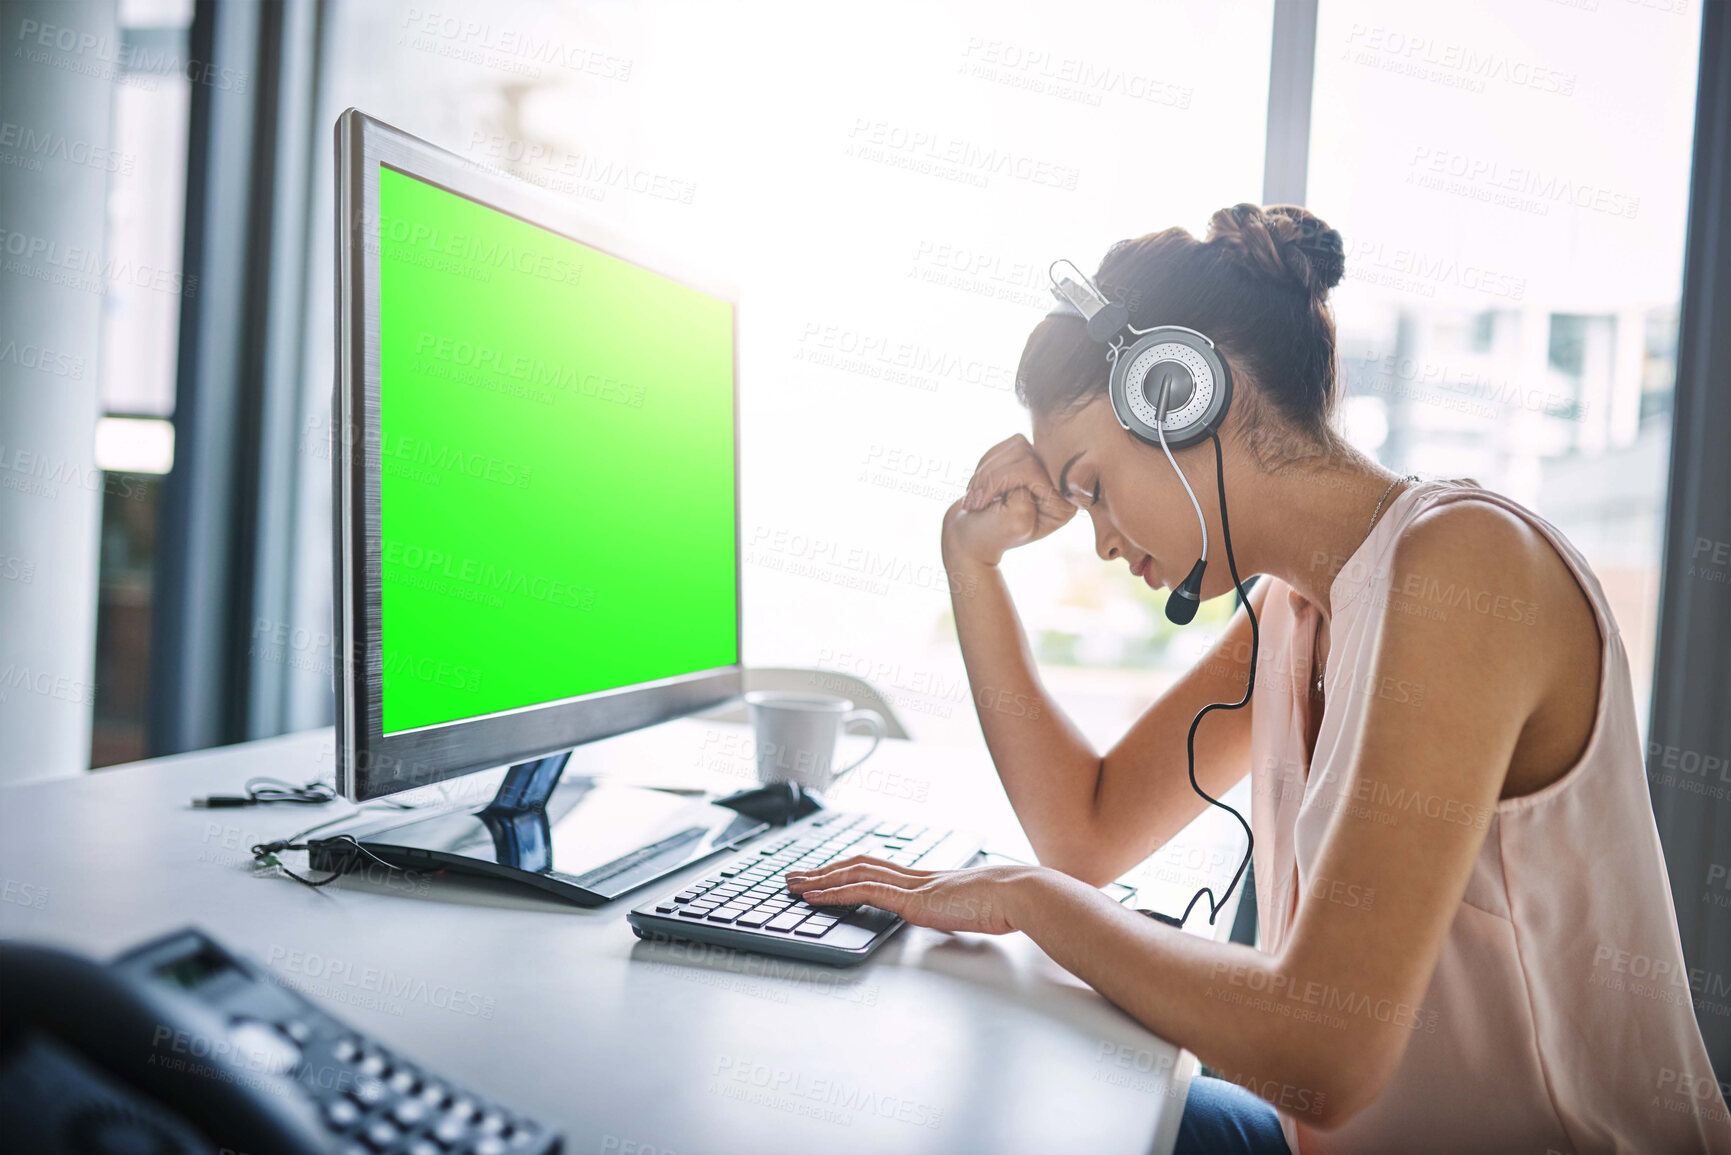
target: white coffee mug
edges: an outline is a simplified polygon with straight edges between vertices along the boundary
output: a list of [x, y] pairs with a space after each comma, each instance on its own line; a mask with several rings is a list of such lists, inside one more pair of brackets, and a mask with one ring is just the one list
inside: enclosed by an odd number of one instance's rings
[[[809, 790], [826, 791], [845, 774], [870, 757], [886, 734], [883, 718], [870, 709], [855, 709], [852, 700], [814, 693], [765, 690], [745, 693], [754, 728], [758, 778], [762, 783], [793, 782]], [[833, 765], [838, 739], [846, 727], [858, 721], [870, 726], [873, 742], [864, 755], [838, 770]]]

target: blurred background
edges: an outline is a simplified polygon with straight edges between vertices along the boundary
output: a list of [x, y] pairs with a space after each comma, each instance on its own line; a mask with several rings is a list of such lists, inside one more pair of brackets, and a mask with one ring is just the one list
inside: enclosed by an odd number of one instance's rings
[[[1023, 338], [1049, 305], [1044, 268], [1059, 255], [1092, 269], [1112, 241], [1180, 224], [1200, 234], [1215, 208], [1263, 197], [1269, 157], [1308, 135], [1295, 194], [1345, 235], [1348, 277], [1336, 292], [1348, 437], [1396, 471], [1476, 479], [1537, 509], [1585, 550], [1609, 592], [1633, 662], [1643, 719], [1651, 696], [1701, 22], [1698, 0], [1462, 0], [1439, 6], [1319, 0], [1307, 110], [1281, 104], [1274, 3], [970, 4], [692, 4], [125, 1], [7, 5], [8, 100], [0, 147], [9, 423], [0, 429], [5, 572], [14, 681], [0, 714], [10, 773], [66, 772], [326, 724], [331, 721], [332, 122], [352, 105], [459, 154], [571, 197], [599, 220], [683, 252], [740, 284], [746, 661], [834, 669], [878, 683], [922, 740], [978, 742], [937, 550], [939, 520], [987, 446], [1028, 425], [1011, 389]], [[1005, 562], [1052, 689], [1096, 740], [1109, 743], [1208, 643], [1228, 611], [1224, 599], [1179, 633], [1141, 582], [1099, 564], [1082, 523]], [[677, 567], [679, 541], [645, 537]], [[30, 113], [52, 91], [54, 120]]]

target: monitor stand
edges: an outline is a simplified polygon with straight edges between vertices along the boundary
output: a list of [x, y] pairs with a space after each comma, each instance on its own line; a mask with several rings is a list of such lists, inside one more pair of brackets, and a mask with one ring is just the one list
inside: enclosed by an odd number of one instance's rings
[[821, 797], [792, 783], [768, 784], [711, 801], [585, 776], [563, 779], [570, 750], [511, 766], [491, 800], [483, 805], [409, 817], [396, 814], [368, 826], [308, 842], [310, 866], [316, 870], [339, 873], [399, 870], [421, 877], [444, 871], [503, 879], [532, 887], [578, 905], [597, 906], [725, 850], [736, 848], [765, 830], [799, 820], [824, 808]]

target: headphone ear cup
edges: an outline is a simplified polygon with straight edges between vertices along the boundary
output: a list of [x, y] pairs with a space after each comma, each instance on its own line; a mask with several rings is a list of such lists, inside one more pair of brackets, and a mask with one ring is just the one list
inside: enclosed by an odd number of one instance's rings
[[1161, 373], [1173, 373], [1173, 388], [1178, 388], [1180, 375], [1194, 388], [1168, 409], [1168, 422], [1178, 415], [1181, 423], [1167, 425], [1164, 436], [1167, 447], [1175, 451], [1199, 443], [1219, 428], [1230, 405], [1233, 384], [1229, 368], [1212, 343], [1200, 333], [1177, 326], [1160, 326], [1146, 332], [1114, 359], [1108, 394], [1119, 425], [1145, 442], [1158, 446], [1161, 439], [1157, 425], [1160, 394], [1165, 385]]

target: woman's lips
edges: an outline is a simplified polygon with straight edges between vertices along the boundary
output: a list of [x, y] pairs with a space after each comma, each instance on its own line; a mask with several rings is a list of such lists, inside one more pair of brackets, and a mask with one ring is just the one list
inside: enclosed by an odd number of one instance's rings
[[1150, 588], [1156, 590], [1163, 588], [1163, 584], [1155, 580], [1152, 573], [1154, 560], [1151, 555], [1146, 555], [1130, 567], [1132, 574], [1143, 579]]

